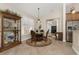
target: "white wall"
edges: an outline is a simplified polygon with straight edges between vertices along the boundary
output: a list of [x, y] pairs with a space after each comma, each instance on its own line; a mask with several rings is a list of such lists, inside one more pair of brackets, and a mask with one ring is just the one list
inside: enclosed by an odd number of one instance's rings
[[63, 14], [62, 16], [63, 18], [62, 22], [63, 24], [63, 42], [66, 42], [66, 6], [64, 2], [63, 7], [63, 12], [62, 10]]
[[62, 17], [62, 13], [56, 12], [57, 13], [53, 13], [41, 19], [43, 29], [46, 31], [47, 31], [47, 24], [46, 24], [48, 19], [52, 19], [56, 20], [57, 24], [57, 32], [63, 32], [63, 28], [62, 25], [63, 27], [63, 22], [61, 21], [63, 21]]

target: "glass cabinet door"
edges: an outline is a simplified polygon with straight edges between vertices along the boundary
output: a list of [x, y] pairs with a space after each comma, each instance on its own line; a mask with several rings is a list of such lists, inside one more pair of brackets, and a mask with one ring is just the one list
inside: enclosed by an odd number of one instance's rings
[[14, 43], [15, 39], [15, 28], [14, 24], [15, 26], [15, 21], [11, 19], [4, 18], [3, 23], [3, 45], [5, 46], [12, 45], [10, 44]]
[[20, 42], [20, 20], [11, 19], [5, 18], [4, 17], [3, 24], [3, 45], [6, 46], [10, 45], [14, 43]]

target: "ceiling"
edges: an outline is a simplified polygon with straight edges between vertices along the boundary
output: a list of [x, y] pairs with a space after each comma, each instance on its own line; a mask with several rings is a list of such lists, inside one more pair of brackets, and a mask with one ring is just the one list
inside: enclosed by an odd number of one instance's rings
[[44, 17], [52, 13], [54, 14], [56, 12], [61, 12], [61, 11], [63, 4], [59, 3], [7, 3], [5, 4], [11, 7], [15, 8], [20, 11], [32, 17], [36, 18], [38, 14], [38, 12], [37, 8], [40, 8], [39, 13], [40, 11], [40, 18]]
[[[40, 8], [40, 18], [44, 17], [51, 14], [52, 12], [52, 14], [61, 13], [63, 9], [63, 4], [61, 3], [0, 3], [0, 9], [3, 8], [10, 9], [14, 10], [13, 9], [15, 10], [16, 8], [17, 12], [22, 12], [19, 14], [25, 14], [33, 18], [36, 18], [38, 14], [37, 8]], [[70, 8], [74, 7], [77, 12], [79, 12], [79, 3], [66, 3], [66, 13], [69, 13], [70, 12]]]

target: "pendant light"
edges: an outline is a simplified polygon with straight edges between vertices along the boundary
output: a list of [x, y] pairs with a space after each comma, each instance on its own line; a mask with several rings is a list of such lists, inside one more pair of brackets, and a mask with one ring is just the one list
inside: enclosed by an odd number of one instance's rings
[[73, 14], [77, 13], [76, 12], [75, 7], [73, 5], [70, 9], [70, 12]]
[[38, 8], [38, 18], [37, 20], [38, 24], [40, 30], [41, 28], [41, 22], [39, 16], [39, 12], [40, 8]]

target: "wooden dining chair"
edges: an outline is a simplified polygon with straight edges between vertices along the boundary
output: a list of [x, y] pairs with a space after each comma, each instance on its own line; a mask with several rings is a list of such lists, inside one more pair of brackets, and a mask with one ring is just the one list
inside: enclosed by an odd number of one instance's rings
[[34, 41], [36, 44], [36, 35], [34, 31], [32, 29], [31, 32], [31, 43]]
[[44, 41], [47, 41], [47, 36], [48, 38], [49, 29], [46, 33], [46, 36], [43, 37]]

